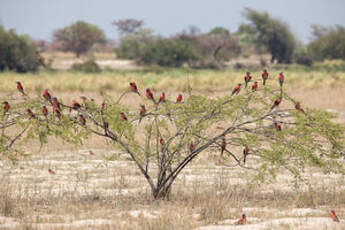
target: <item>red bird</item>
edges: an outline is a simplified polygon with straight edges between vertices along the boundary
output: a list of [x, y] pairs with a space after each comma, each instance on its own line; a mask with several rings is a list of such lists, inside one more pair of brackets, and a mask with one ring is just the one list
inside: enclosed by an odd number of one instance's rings
[[4, 104], [3, 109], [4, 107], [4, 113], [8, 112], [10, 108], [10, 106], [8, 102], [6, 101], [4, 101], [3, 104]]
[[158, 104], [162, 102], [165, 102], [166, 101], [165, 97], [166, 98], [165, 92], [162, 92], [162, 93], [159, 99]]
[[282, 71], [279, 75], [278, 79], [279, 81], [280, 87], [282, 87], [284, 82], [284, 76]]
[[139, 124], [146, 113], [146, 110], [145, 105], [140, 105], [141, 107], [139, 114], [140, 115]]
[[90, 150], [89, 153], [91, 155], [96, 155], [93, 153], [94, 152]]
[[177, 96], [176, 103], [181, 103], [182, 99], [182, 94], [180, 94]]
[[251, 81], [252, 77], [250, 76], [250, 72], [246, 72], [246, 75], [244, 76], [245, 84], [245, 88], [247, 88], [247, 84]]
[[282, 130], [281, 125], [276, 122], [274, 122], [274, 126], [277, 131], [281, 131]]
[[30, 117], [31, 118], [35, 118], [35, 114], [30, 110], [32, 109], [27, 109], [27, 112]]
[[137, 93], [140, 97], [140, 93], [139, 93], [135, 82], [130, 82], [130, 88], [131, 92]]
[[80, 97], [82, 100], [84, 104], [87, 99], [87, 97], [83, 96]]
[[337, 216], [334, 210], [331, 210], [330, 215], [330, 216], [334, 222], [340, 222], [340, 221]]
[[48, 172], [53, 175], [57, 174], [51, 169], [48, 169]]
[[48, 93], [48, 89], [45, 89], [43, 92], [43, 96], [46, 100], [51, 101], [51, 96], [49, 92]]
[[301, 107], [300, 102], [296, 102], [295, 107], [295, 109], [299, 111], [304, 113], [304, 111]]
[[273, 106], [272, 104], [271, 110], [272, 110], [276, 107], [278, 107], [282, 100], [282, 97], [281, 96], [279, 97], [275, 100]]
[[195, 146], [193, 142], [192, 141], [189, 145], [189, 150], [192, 152], [195, 148]]
[[44, 57], [40, 56], [42, 57], [39, 57], [39, 63], [43, 66], [45, 66], [45, 61]]
[[71, 105], [72, 109], [75, 109], [76, 110], [80, 108], [81, 106], [77, 101], [73, 100], [72, 99]]
[[61, 114], [60, 110], [56, 107], [53, 107], [53, 110], [56, 115], [56, 117], [59, 117], [57, 118], [61, 119]]
[[242, 84], [240, 83], [233, 89], [232, 93], [232, 97], [234, 94], [238, 94], [240, 92]]
[[48, 114], [48, 110], [46, 106], [42, 106], [42, 112], [44, 116], [47, 116]]
[[247, 155], [249, 154], [249, 150], [247, 145], [246, 144], [243, 150], [243, 156], [244, 154], [243, 162], [245, 165]]
[[53, 97], [52, 100], [52, 104], [54, 108], [58, 108], [60, 111], [60, 103], [59, 103], [57, 98], [55, 97]]
[[221, 147], [221, 156], [222, 156], [224, 151], [225, 151], [227, 143], [226, 142], [225, 138], [222, 138]]
[[258, 87], [258, 82], [256, 81], [255, 80], [252, 86], [252, 91], [257, 91]]
[[146, 93], [145, 93], [147, 98], [151, 100], [156, 104], [155, 99], [154, 99], [152, 91], [148, 88], [146, 89]]
[[160, 138], [160, 144], [163, 145], [165, 144], [165, 142], [163, 138]]
[[242, 218], [235, 223], [237, 225], [242, 225], [246, 224], [247, 221], [246, 216], [245, 214], [242, 214]]
[[267, 84], [266, 83], [266, 79], [267, 80], [269, 75], [266, 69], [264, 69], [262, 75], [263, 85]]
[[123, 121], [127, 121], [128, 120], [126, 116], [122, 111], [121, 113], [120, 116], [121, 114], [121, 118]]
[[25, 95], [23, 87], [21, 83], [21, 82], [18, 81], [16, 82], [18, 91], [22, 93], [24, 95]]
[[79, 116], [79, 120], [82, 126], [84, 126], [86, 124], [86, 120], [83, 115], [80, 114]]

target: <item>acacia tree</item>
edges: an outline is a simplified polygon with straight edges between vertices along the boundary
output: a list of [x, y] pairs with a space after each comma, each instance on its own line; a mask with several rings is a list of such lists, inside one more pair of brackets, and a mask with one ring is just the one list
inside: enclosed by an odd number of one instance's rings
[[58, 30], [53, 33], [54, 41], [59, 43], [63, 51], [70, 51], [76, 54], [79, 59], [80, 55], [90, 50], [95, 43], [104, 43], [106, 39], [103, 31], [96, 26], [87, 23], [82, 21], [78, 21], [73, 24], [62, 29]]
[[[229, 166], [256, 171], [256, 180], [262, 181], [266, 175], [274, 177], [279, 170], [286, 169], [293, 175], [298, 178], [306, 167], [321, 168], [325, 173], [334, 172], [344, 174], [344, 127], [331, 121], [333, 115], [324, 111], [312, 109], [302, 109], [301, 104], [295, 101], [280, 88], [276, 89], [271, 84], [253, 89], [237, 87], [232, 94], [214, 98], [193, 94], [189, 87], [188, 96], [179, 95], [176, 100], [165, 98], [165, 93], [158, 99], [149, 88], [144, 95], [139, 93], [136, 84], [132, 82], [129, 89], [116, 100], [106, 96], [101, 106], [83, 97], [83, 103], [72, 101], [72, 105], [67, 105], [44, 92], [44, 96], [32, 97], [24, 95], [11, 105], [5, 103], [0, 118], [1, 125], [0, 148], [1, 158], [16, 159], [22, 152], [17, 148], [23, 140], [37, 139], [43, 144], [47, 142], [47, 136], [56, 136], [68, 142], [79, 144], [93, 134], [109, 140], [114, 146], [130, 157], [147, 181], [155, 199], [166, 198], [174, 182], [183, 169], [201, 153], [215, 148], [224, 153]], [[138, 102], [136, 110], [122, 102], [124, 97], [137, 97]], [[278, 98], [282, 100], [281, 106]]]

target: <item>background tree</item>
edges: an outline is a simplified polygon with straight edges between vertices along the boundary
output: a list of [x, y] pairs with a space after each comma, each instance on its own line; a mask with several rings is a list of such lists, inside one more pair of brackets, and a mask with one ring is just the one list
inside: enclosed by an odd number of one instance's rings
[[115, 20], [112, 24], [115, 26], [116, 26], [117, 30], [121, 36], [125, 36], [137, 33], [141, 30], [144, 25], [144, 21], [131, 18], [127, 19], [119, 20]]
[[14, 30], [6, 31], [3, 26], [0, 25], [0, 71], [9, 70], [13, 70], [22, 73], [30, 71], [37, 71], [40, 64], [39, 63], [40, 54], [39, 53], [36, 45], [26, 36], [21, 35], [17, 35]]
[[308, 44], [307, 49], [312, 58], [316, 60], [333, 59], [345, 59], [345, 28], [341, 26], [336, 26], [335, 28], [329, 27], [330, 28], [320, 27], [323, 28], [320, 32], [314, 32], [314, 34], [318, 34], [315, 40]]
[[[332, 172], [345, 174], [343, 161], [345, 156], [344, 151], [345, 142], [344, 135], [344, 127], [331, 121], [333, 115], [324, 111], [304, 108], [280, 89], [269, 83], [257, 91], [253, 91], [248, 88], [231, 95], [230, 93], [221, 97], [212, 97], [193, 95], [190, 88], [188, 96], [184, 95], [178, 100], [167, 95], [167, 99], [159, 101], [156, 95], [149, 89], [139, 95], [137, 85], [132, 82], [128, 90], [116, 100], [107, 95], [101, 105], [87, 99], [83, 102], [72, 101], [72, 105], [66, 105], [60, 100], [51, 102], [46, 91], [45, 98], [22, 95], [15, 100], [5, 99], [11, 103], [11, 107], [4, 107], [0, 115], [0, 158], [14, 159], [23, 153], [20, 149], [21, 141], [39, 140], [43, 145], [51, 135], [78, 145], [93, 134], [105, 138], [116, 148], [128, 155], [148, 182], [154, 198], [158, 199], [167, 197], [176, 178], [200, 153], [207, 151], [220, 152], [223, 148], [226, 161], [224, 166], [241, 168], [253, 171], [256, 175], [251, 182], [262, 182], [267, 175], [275, 178], [276, 174], [282, 170], [286, 170], [299, 179], [306, 166], [322, 169], [324, 173]], [[137, 105], [128, 105], [121, 100], [125, 97], [137, 97]], [[42, 104], [46, 106], [47, 110], [42, 109]], [[282, 99], [281, 105], [278, 98]]]
[[87, 23], [82, 21], [79, 21], [75, 23], [62, 29], [58, 30], [53, 33], [54, 40], [59, 43], [63, 51], [70, 51], [76, 54], [79, 59], [80, 55], [90, 50], [92, 46], [96, 43], [101, 43], [105, 42], [105, 36], [102, 30], [100, 30], [97, 26], [93, 25]]
[[268, 52], [272, 54], [271, 62], [278, 61], [278, 63], [291, 63], [293, 57], [293, 53], [296, 45], [296, 42], [294, 36], [287, 25], [281, 21], [277, 19], [271, 18], [268, 13], [263, 13], [247, 8], [244, 13], [246, 18], [250, 21], [250, 25], [256, 32], [256, 40], [257, 44], [262, 45], [266, 47]]

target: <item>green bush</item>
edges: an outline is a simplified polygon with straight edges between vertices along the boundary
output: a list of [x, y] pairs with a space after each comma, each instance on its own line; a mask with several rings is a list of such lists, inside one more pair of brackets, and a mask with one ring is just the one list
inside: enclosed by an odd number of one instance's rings
[[340, 26], [339, 26], [334, 29], [330, 29], [330, 32], [325, 35], [321, 36], [315, 40], [310, 43], [307, 48], [308, 49], [308, 53], [316, 60], [335, 59], [345, 59], [345, 28]]
[[159, 39], [148, 44], [144, 47], [140, 57], [139, 56], [138, 62], [141, 64], [154, 64], [162, 66], [173, 67], [180, 67], [184, 63], [194, 59], [193, 49], [190, 42], [186, 41], [171, 39]]
[[294, 54], [294, 61], [298, 64], [308, 66], [312, 66], [313, 62], [313, 61], [312, 57], [308, 54], [307, 50], [303, 48], [296, 50]]
[[76, 63], [72, 65], [71, 69], [74, 71], [78, 71], [88, 73], [100, 73], [102, 71], [98, 64], [93, 60], [88, 60], [83, 63]]
[[7, 31], [0, 25], [0, 71], [9, 70], [13, 70], [22, 73], [30, 71], [34, 72], [38, 70], [39, 64], [39, 53], [36, 46], [33, 43], [27, 36], [18, 35], [12, 30]]

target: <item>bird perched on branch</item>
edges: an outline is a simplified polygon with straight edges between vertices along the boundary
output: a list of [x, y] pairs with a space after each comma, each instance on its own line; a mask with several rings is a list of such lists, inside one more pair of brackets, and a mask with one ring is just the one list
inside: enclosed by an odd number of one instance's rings
[[72, 100], [71, 105], [72, 109], [77, 110], [80, 108], [81, 108], [81, 106], [76, 100]]
[[153, 94], [151, 90], [152, 89], [147, 88], [146, 91], [145, 96], [146, 94], [147, 99], [152, 100], [156, 105], [156, 102], [153, 96]]
[[121, 118], [123, 121], [127, 121], [128, 120], [126, 116], [122, 111], [121, 113], [120, 116], [121, 114]]
[[52, 98], [52, 103], [53, 107], [58, 109], [59, 111], [60, 109], [60, 104], [57, 98], [55, 97]]
[[82, 114], [80, 114], [79, 117], [80, 124], [83, 126], [85, 126], [86, 122], [86, 120]]
[[280, 105], [281, 101], [282, 101], [282, 97], [280, 95], [274, 102], [271, 108], [271, 110], [272, 110]]
[[284, 81], [284, 76], [282, 71], [281, 74], [280, 72], [278, 78], [280, 86], [282, 88]]
[[295, 109], [299, 111], [300, 112], [305, 113], [303, 109], [302, 110], [300, 102], [296, 102], [295, 107]]
[[335, 222], [340, 222], [340, 221], [336, 214], [334, 210], [331, 210], [330, 215], [331, 219]]
[[26, 95], [24, 92], [23, 86], [22, 86], [21, 82], [18, 81], [16, 82], [18, 91], [23, 95]]
[[282, 129], [280, 124], [276, 122], [274, 122], [274, 126], [277, 131], [281, 131]]
[[4, 110], [4, 114], [8, 112], [10, 108], [10, 106], [8, 102], [6, 101], [4, 101], [3, 104], [4, 104], [3, 108]]
[[245, 84], [245, 88], [247, 88], [248, 83], [251, 81], [252, 77], [250, 76], [250, 72], [246, 72], [246, 75], [244, 76]]
[[35, 118], [36, 117], [34, 113], [33, 113], [31, 109], [27, 109], [27, 112], [30, 117], [31, 118]]
[[269, 75], [266, 69], [264, 69], [262, 75], [263, 85], [265, 85]]
[[244, 159], [243, 157], [243, 162], [245, 165], [247, 155], [249, 154], [249, 150], [247, 145], [245, 145], [243, 151]]
[[48, 110], [46, 106], [44, 106], [46, 105], [42, 106], [42, 114], [46, 117], [48, 114]]
[[242, 214], [242, 218], [238, 220], [235, 224], [236, 225], [242, 225], [246, 224], [247, 220], [246, 215], [244, 214]]
[[139, 122], [140, 123], [142, 119], [145, 115], [146, 114], [146, 110], [145, 105], [140, 105], [141, 108], [139, 113], [140, 117]]
[[56, 174], [52, 169], [48, 169], [48, 171], [51, 175], [55, 175]]
[[232, 94], [232, 96], [239, 93], [241, 89], [242, 84], [240, 83], [233, 89]]
[[182, 101], [182, 94], [179, 94], [176, 99], [176, 103], [181, 103]]
[[227, 143], [226, 142], [225, 138], [222, 138], [221, 147], [221, 158], [222, 156], [224, 151], [225, 151]]
[[162, 93], [159, 99], [158, 104], [162, 102], [163, 104], [166, 100], [166, 97], [165, 92], [162, 92]]
[[59, 111], [58, 107], [53, 107], [53, 110], [55, 114], [58, 119], [61, 119], [61, 115], [62, 117], [60, 110]]
[[130, 88], [131, 92], [137, 93], [140, 97], [140, 93], [139, 93], [135, 82], [130, 82], [129, 85], [130, 83]]
[[49, 89], [45, 89], [43, 92], [43, 96], [47, 101], [51, 102], [51, 96], [48, 90]]
[[189, 145], [189, 148], [190, 152], [194, 151], [195, 147], [194, 143], [192, 141]]

